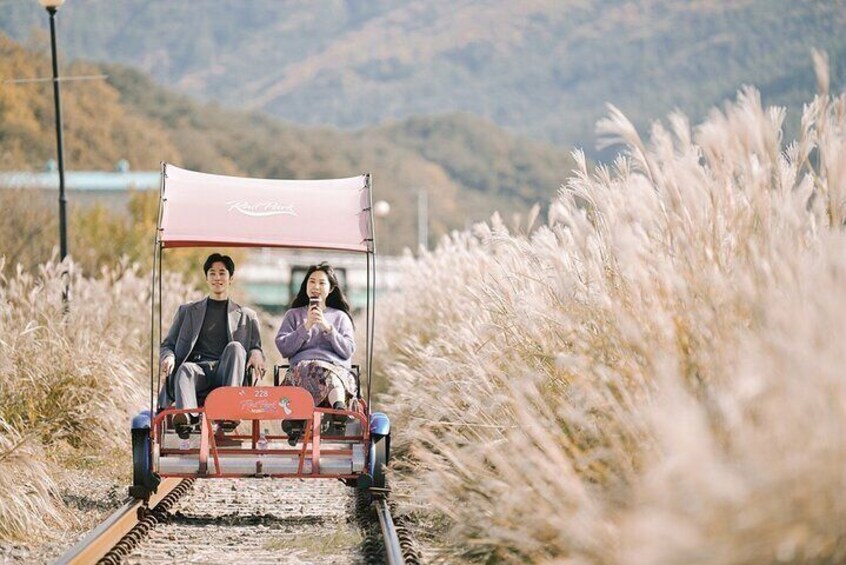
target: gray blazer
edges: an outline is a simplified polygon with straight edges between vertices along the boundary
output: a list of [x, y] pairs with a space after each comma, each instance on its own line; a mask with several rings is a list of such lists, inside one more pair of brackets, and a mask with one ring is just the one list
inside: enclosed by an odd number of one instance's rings
[[[191, 352], [198, 339], [205, 315], [208, 297], [200, 300], [179, 306], [172, 325], [160, 348], [160, 362], [168, 356], [175, 357], [174, 371], [179, 368]], [[255, 311], [246, 307], [242, 307], [230, 299], [228, 306], [228, 340], [240, 342], [247, 352], [248, 356], [255, 350], [261, 351], [261, 340], [257, 315]]]

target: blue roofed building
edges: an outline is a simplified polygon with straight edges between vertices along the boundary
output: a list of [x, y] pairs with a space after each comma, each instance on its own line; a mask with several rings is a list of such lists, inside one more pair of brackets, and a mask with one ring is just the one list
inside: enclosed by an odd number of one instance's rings
[[[84, 205], [99, 203], [111, 209], [124, 211], [130, 192], [135, 191], [160, 190], [161, 171], [131, 171], [127, 161], [120, 160], [114, 171], [65, 171], [65, 190], [69, 205]], [[38, 190], [44, 192], [47, 197], [53, 191], [58, 199], [59, 177], [55, 161], [49, 160], [44, 171], [38, 172], [18, 171], [0, 172], [0, 189]]]

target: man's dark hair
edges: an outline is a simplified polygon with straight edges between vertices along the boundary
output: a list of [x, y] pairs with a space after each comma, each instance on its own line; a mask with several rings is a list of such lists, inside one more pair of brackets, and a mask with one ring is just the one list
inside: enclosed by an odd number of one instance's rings
[[235, 264], [231, 257], [218, 253], [214, 253], [209, 255], [204, 264], [204, 275], [207, 275], [210, 268], [216, 262], [222, 262], [229, 273], [230, 277], [234, 275], [235, 269]]

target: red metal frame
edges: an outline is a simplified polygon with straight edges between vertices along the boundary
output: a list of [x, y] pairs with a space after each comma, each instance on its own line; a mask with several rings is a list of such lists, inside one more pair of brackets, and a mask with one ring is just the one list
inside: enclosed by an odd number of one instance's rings
[[[208, 455], [212, 456], [217, 473], [213, 477], [233, 477], [256, 476], [248, 473], [220, 473], [220, 456], [234, 453], [247, 455], [296, 453], [299, 457], [297, 473], [262, 475], [289, 478], [354, 478], [366, 473], [371, 456], [369, 428], [375, 307], [376, 260], [371, 177], [368, 173], [358, 177], [320, 181], [280, 181], [239, 178], [192, 172], [162, 162], [162, 177], [153, 264], [150, 341], [150, 413], [155, 412], [156, 374], [155, 328], [158, 321], [158, 335], [162, 335], [162, 252], [165, 247], [233, 245], [255, 247], [291, 247], [344, 250], [365, 253], [367, 272], [366, 345], [367, 402], [359, 398], [355, 410], [341, 411], [311, 406], [306, 418], [294, 418], [289, 415], [267, 414], [234, 417], [228, 408], [205, 407], [179, 410], [170, 407], [156, 414], [150, 429], [151, 449], [158, 449], [159, 456], [197, 453], [198, 473], [159, 473], [171, 477], [208, 477]], [[341, 439], [337, 437], [321, 437], [320, 424], [323, 414], [343, 414], [361, 421], [362, 435], [342, 439], [364, 445], [364, 469], [359, 473], [329, 475], [320, 473], [321, 443]], [[301, 450], [257, 450], [262, 420], [280, 421], [285, 419], [304, 419], [312, 423], [306, 427]], [[200, 449], [172, 450], [161, 447], [166, 418], [179, 413], [197, 413], [201, 419]], [[231, 450], [217, 446], [212, 428], [212, 420], [253, 420], [251, 435], [231, 435], [226, 437], [251, 441], [251, 449]], [[228, 215], [255, 211], [256, 203], [273, 204], [266, 210], [284, 216], [285, 224], [265, 214], [247, 214], [249, 222], [239, 215], [236, 223], [231, 221]], [[341, 189], [347, 196], [343, 199], [329, 199], [345, 209], [327, 212], [325, 199], [314, 199], [315, 188], [320, 188], [324, 196]], [[307, 221], [310, 216], [333, 217], [331, 229], [325, 223]], [[242, 207], [232, 205], [232, 194], [249, 201]], [[311, 456], [312, 473], [302, 472], [306, 456]], [[227, 228], [227, 234], [207, 231], [207, 225]], [[196, 190], [200, 192], [205, 210], [198, 214]], [[211, 392], [209, 399], [217, 392], [248, 387], [223, 387]], [[331, 450], [323, 454], [336, 453], [347, 455], [346, 450]], [[292, 224], [293, 220], [306, 222], [301, 226]], [[254, 387], [257, 390], [281, 387]], [[287, 436], [268, 436], [273, 440]], [[220, 221], [208, 220], [219, 215]]]
[[[172, 473], [155, 470], [163, 477], [227, 478], [263, 476], [278, 478], [355, 478], [366, 471], [366, 466], [360, 473], [328, 474], [321, 473], [320, 462], [322, 453], [326, 455], [353, 456], [353, 447], [322, 451], [321, 441], [343, 440], [363, 444], [365, 458], [369, 455], [369, 429], [366, 403], [360, 399], [357, 410], [338, 410], [314, 406], [310, 393], [302, 388], [289, 386], [255, 387], [221, 387], [212, 391], [202, 407], [189, 409], [168, 408], [156, 414], [151, 427], [152, 446], [161, 445], [164, 426], [168, 417], [178, 414], [198, 413], [200, 420], [200, 447], [187, 449], [160, 449], [160, 456], [198, 454], [198, 471], [194, 473]], [[272, 455], [299, 455], [297, 473], [263, 473], [261, 461], [257, 459], [255, 473], [225, 473], [221, 471], [220, 456], [230, 454], [249, 456]], [[257, 449], [257, 443], [261, 421], [306, 420], [305, 431], [300, 449]], [[225, 436], [232, 439], [251, 440], [250, 449], [217, 447], [212, 422], [220, 420], [251, 420], [253, 424], [250, 435], [234, 434]], [[363, 434], [356, 436], [329, 436], [321, 438], [321, 420], [323, 415], [344, 415], [359, 420]], [[208, 454], [213, 458], [216, 473], [208, 474]], [[305, 458], [311, 459], [311, 473], [304, 473]], [[268, 435], [267, 440], [288, 438], [284, 435]]]

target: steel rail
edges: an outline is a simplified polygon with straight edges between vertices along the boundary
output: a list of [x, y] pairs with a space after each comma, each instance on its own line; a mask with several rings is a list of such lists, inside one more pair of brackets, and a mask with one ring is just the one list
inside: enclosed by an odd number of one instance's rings
[[405, 561], [397, 532], [385, 498], [379, 498], [373, 502], [376, 509], [385, 546], [388, 565], [404, 565]]
[[[144, 501], [135, 499], [128, 499], [123, 505], [56, 561], [55, 565], [79, 565], [95, 563], [107, 554], [111, 548], [139, 522], [139, 511], [144, 505]], [[181, 479], [175, 478], [166, 478], [160, 484], [155, 494], [151, 496], [148, 504], [151, 508], [155, 506], [181, 483]]]

